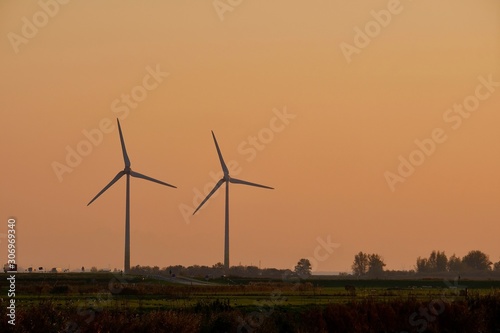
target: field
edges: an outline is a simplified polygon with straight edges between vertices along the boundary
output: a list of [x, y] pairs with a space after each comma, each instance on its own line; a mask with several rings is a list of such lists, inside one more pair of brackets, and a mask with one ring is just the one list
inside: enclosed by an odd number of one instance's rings
[[[336, 278], [312, 278], [308, 280], [291, 279], [286, 281], [263, 279], [226, 278], [207, 281], [180, 277], [172, 278], [104, 273], [17, 273], [15, 286], [16, 322], [15, 331], [20, 332], [250, 332], [488, 332], [500, 332], [500, 281], [449, 281], [441, 279], [411, 280], [348, 280]], [[2, 299], [0, 332], [13, 327], [7, 324], [7, 303], [8, 285], [2, 282]], [[6, 282], [7, 274], [2, 274], [1, 280]]]

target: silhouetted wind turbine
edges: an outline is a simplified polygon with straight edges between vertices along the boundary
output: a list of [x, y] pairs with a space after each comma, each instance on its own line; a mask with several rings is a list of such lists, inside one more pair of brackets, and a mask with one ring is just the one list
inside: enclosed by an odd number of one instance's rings
[[160, 184], [171, 187], [175, 188], [177, 187], [131, 170], [131, 165], [126, 149], [119, 120], [117, 118], [120, 139], [125, 166], [124, 170], [120, 171], [109, 184], [104, 187], [87, 205], [88, 206], [123, 176], [126, 175], [126, 197], [125, 242], [125, 251], [124, 268], [126, 274], [130, 271], [130, 176], [147, 180]]
[[223, 178], [220, 179], [212, 190], [207, 196], [200, 204], [193, 213], [193, 216], [204, 204], [217, 190], [223, 183], [226, 183], [225, 218], [225, 232], [224, 255], [224, 267], [226, 271], [229, 269], [229, 183], [248, 185], [258, 187], [269, 189], [274, 189], [270, 187], [230, 177], [228, 169], [224, 161], [214, 133], [212, 130], [212, 134], [223, 172]]

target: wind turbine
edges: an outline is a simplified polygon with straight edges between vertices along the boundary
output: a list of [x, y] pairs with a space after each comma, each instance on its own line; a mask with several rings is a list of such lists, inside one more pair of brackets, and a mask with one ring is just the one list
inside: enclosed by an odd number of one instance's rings
[[88, 206], [98, 198], [102, 194], [115, 183], [123, 176], [126, 175], [126, 207], [125, 230], [125, 249], [124, 270], [127, 274], [130, 270], [130, 176], [147, 180], [160, 184], [171, 187], [175, 188], [177, 187], [131, 170], [131, 163], [128, 156], [125, 145], [119, 120], [117, 118], [120, 139], [125, 166], [124, 170], [120, 171], [109, 184], [104, 187], [87, 205]]
[[225, 232], [224, 255], [224, 267], [226, 271], [229, 269], [229, 183], [246, 185], [264, 188], [269, 189], [274, 189], [271, 187], [254, 183], [230, 177], [228, 169], [224, 161], [214, 133], [212, 130], [212, 134], [214, 141], [221, 165], [223, 172], [223, 177], [219, 180], [215, 186], [207, 196], [200, 204], [197, 209], [193, 212], [193, 216], [204, 204], [217, 190], [223, 183], [226, 183], [225, 213]]

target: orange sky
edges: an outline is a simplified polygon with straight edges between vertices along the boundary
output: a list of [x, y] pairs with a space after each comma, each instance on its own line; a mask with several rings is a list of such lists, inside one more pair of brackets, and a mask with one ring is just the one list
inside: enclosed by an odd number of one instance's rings
[[[348, 271], [357, 251], [382, 254], [389, 269], [412, 269], [417, 256], [426, 256], [434, 249], [461, 256], [476, 248], [489, 254], [492, 261], [500, 261], [500, 176], [500, 111], [500, 42], [500, 3], [496, 0], [438, 1], [290, 1], [225, 1], [69, 1], [43, 0], [29, 3], [8, 0], [0, 2], [0, 92], [2, 172], [0, 178], [0, 209], [2, 216], [0, 262], [5, 262], [7, 255], [5, 236], [9, 216], [17, 219], [18, 263], [23, 266], [68, 267], [123, 267], [125, 184], [123, 179], [87, 208], [86, 203], [123, 168], [115, 117], [120, 117], [132, 169], [178, 186], [172, 189], [138, 179], [131, 180], [131, 265], [210, 265], [223, 260], [224, 200], [223, 190], [192, 218], [182, 214], [183, 207], [193, 206], [195, 193], [213, 181], [209, 173], [221, 171], [210, 131], [214, 130], [226, 161], [239, 163], [238, 178], [275, 187], [274, 191], [235, 185], [231, 187], [231, 263], [291, 269], [300, 257], [312, 258], [315, 271]], [[387, 184], [386, 171], [398, 176], [399, 158], [422, 157], [414, 140], [426, 141], [437, 127], [446, 136], [403, 183]], [[83, 131], [91, 132], [108, 119], [112, 121], [111, 130], [89, 146]], [[92, 149], [70, 168], [66, 162], [67, 148]], [[454, 104], [480, 103], [458, 123]], [[330, 253], [316, 250], [328, 238], [337, 245]], [[58, 176], [54, 162], [72, 169]], [[138, 102], [127, 103], [121, 99], [134, 93]], [[370, 29], [364, 40], [355, 31]], [[277, 113], [290, 115], [286, 120], [275, 120]], [[493, 81], [487, 88], [478, 77]], [[157, 69], [157, 81], [147, 75]], [[249, 137], [260, 138], [255, 147]]]

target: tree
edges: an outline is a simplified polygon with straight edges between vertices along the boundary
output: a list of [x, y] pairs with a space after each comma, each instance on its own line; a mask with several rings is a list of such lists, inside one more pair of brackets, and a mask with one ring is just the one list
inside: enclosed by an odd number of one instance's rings
[[249, 266], [245, 267], [245, 276], [247, 276], [254, 277], [259, 276], [260, 270], [257, 266]]
[[382, 274], [386, 265], [383, 260], [383, 259], [380, 255], [376, 254], [369, 254], [368, 257], [369, 266], [368, 270], [368, 274], [372, 276], [378, 276]]
[[493, 270], [496, 272], [500, 272], [500, 261], [498, 262], [496, 262], [493, 267]]
[[241, 265], [235, 266], [231, 266], [229, 270], [229, 275], [234, 276], [246, 276], [245, 271], [245, 267], [240, 264]]
[[417, 257], [417, 270], [419, 273], [430, 272], [446, 272], [448, 267], [448, 259], [445, 252], [436, 251], [432, 251], [428, 259]]
[[296, 266], [295, 265], [294, 271], [301, 279], [305, 279], [311, 276], [311, 264], [309, 260], [307, 259], [300, 259]]
[[470, 251], [467, 255], [462, 258], [462, 263], [463, 263], [468, 267], [471, 269], [479, 271], [484, 271], [491, 270], [491, 267], [492, 263], [489, 259], [489, 256], [482, 252], [477, 250], [472, 250], [474, 251]]
[[366, 253], [360, 252], [354, 256], [354, 261], [351, 267], [354, 275], [361, 276], [366, 274], [368, 270], [369, 263], [368, 256]]
[[448, 265], [448, 271], [453, 272], [458, 272], [461, 270], [463, 270], [463, 267], [462, 260], [454, 254], [449, 258], [448, 262], [447, 267]]
[[437, 268], [437, 253], [434, 249], [434, 251], [432, 251], [429, 257], [427, 262], [428, 266], [428, 271], [433, 272], [435, 272]]
[[443, 252], [437, 251], [436, 256], [436, 271], [439, 272], [446, 272], [447, 270], [448, 263], [448, 259], [444, 251]]
[[419, 257], [417, 259], [416, 265], [416, 269], [418, 273], [424, 273], [429, 271], [429, 268], [428, 259]]
[[213, 269], [224, 269], [224, 264], [220, 262], [217, 263], [212, 266]]

